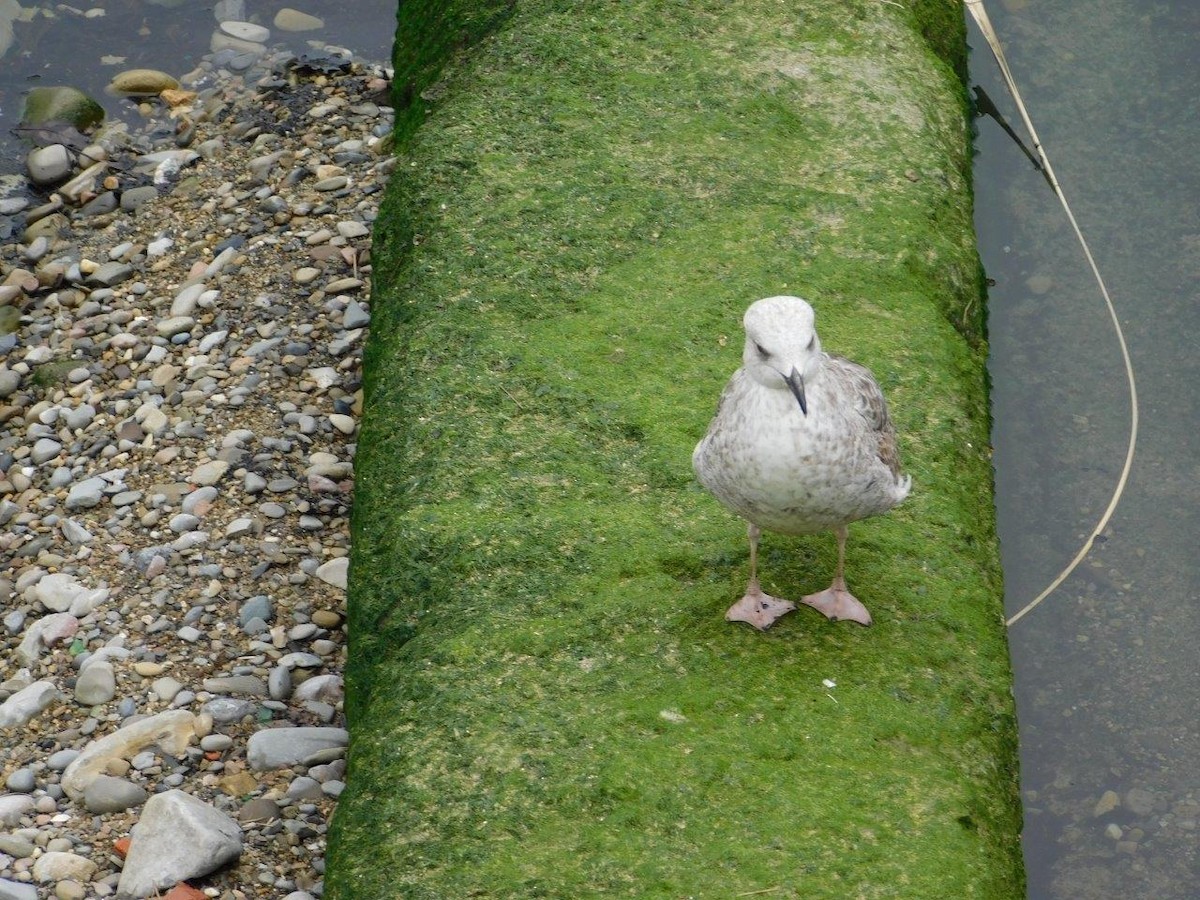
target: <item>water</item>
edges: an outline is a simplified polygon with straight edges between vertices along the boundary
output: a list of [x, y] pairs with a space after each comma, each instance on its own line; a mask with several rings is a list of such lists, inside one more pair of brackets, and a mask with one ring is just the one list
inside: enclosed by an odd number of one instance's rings
[[[1113, 294], [1133, 358], [1140, 396], [1141, 432], [1128, 488], [1110, 525], [1083, 565], [1049, 599], [1010, 630], [1019, 717], [1029, 897], [1069, 900], [1150, 897], [1165, 900], [1200, 897], [1200, 680], [1196, 663], [1200, 634], [1200, 569], [1195, 563], [1200, 527], [1199, 355], [1194, 349], [1200, 329], [1200, 103], [1200, 4], [1188, 0], [990, 0], [988, 8], [1040, 136]], [[980, 119], [976, 173], [976, 223], [986, 270], [991, 278], [990, 328], [998, 518], [1010, 616], [1035, 596], [1066, 566], [1100, 518], [1119, 476], [1129, 431], [1129, 397], [1112, 324], [1063, 212], [1045, 182], [993, 121]], [[1019, 130], [1018, 118], [981, 36], [972, 31], [972, 74]]]
[[[192, 69], [207, 52], [216, 21], [211, 0], [85, 0], [64, 5], [53, 0], [25, 0], [26, 8], [35, 12], [30, 22], [12, 22], [12, 44], [0, 60], [0, 175], [23, 172], [23, 160], [30, 146], [12, 136], [11, 129], [19, 123], [25, 91], [39, 85], [71, 85], [86, 92], [104, 105], [109, 118], [137, 121], [136, 103], [107, 96], [103, 90], [116, 73], [131, 68], [156, 68], [177, 77]], [[297, 53], [311, 51], [310, 41], [345, 47], [366, 60], [389, 64], [397, 0], [244, 0], [247, 18], [272, 29], [268, 47], [279, 45]], [[326, 27], [317, 31], [286, 33], [271, 26], [278, 9], [289, 6], [323, 19]], [[3, 44], [6, 5], [13, 0], [0, 0], [0, 40]], [[90, 17], [70, 12], [68, 6], [89, 13]]]

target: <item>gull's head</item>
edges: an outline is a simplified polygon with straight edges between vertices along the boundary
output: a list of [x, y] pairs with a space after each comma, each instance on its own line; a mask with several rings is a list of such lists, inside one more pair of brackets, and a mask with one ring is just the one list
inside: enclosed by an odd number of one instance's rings
[[756, 301], [746, 311], [743, 321], [746, 336], [743, 357], [743, 366], [748, 375], [763, 386], [791, 392], [803, 413], [807, 416], [806, 382], [811, 383], [819, 371], [822, 354], [820, 342], [815, 329], [815, 316], [812, 307], [802, 298], [787, 296], [777, 296]]

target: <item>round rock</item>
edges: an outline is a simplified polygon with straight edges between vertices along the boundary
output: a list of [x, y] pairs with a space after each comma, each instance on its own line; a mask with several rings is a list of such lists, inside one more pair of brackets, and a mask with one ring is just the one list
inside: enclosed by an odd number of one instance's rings
[[273, 21], [274, 26], [280, 30], [290, 32], [299, 32], [317, 30], [325, 28], [325, 22], [318, 17], [287, 7], [278, 10]]
[[13, 771], [6, 780], [6, 787], [9, 791], [20, 794], [26, 794], [30, 793], [34, 790], [36, 785], [35, 776], [32, 770], [28, 768], [22, 768]]
[[55, 120], [66, 121], [78, 129], [85, 129], [103, 120], [105, 111], [101, 105], [78, 89], [67, 86], [34, 87], [27, 93], [22, 118], [22, 124], [38, 124]]
[[115, 674], [111, 665], [105, 660], [97, 660], [86, 665], [76, 681], [75, 692], [75, 700], [86, 707], [105, 703], [112, 699], [116, 692]]
[[71, 173], [72, 163], [68, 149], [63, 144], [52, 144], [29, 152], [26, 162], [29, 177], [35, 184], [42, 185], [54, 184], [65, 179]]
[[229, 20], [220, 23], [220, 31], [228, 36], [240, 40], [260, 44], [264, 43], [270, 38], [270, 31], [265, 27], [250, 22]]
[[84, 804], [90, 812], [100, 814], [124, 811], [145, 802], [148, 796], [147, 791], [138, 785], [124, 779], [101, 774], [88, 785], [84, 792]]
[[164, 90], [173, 90], [179, 87], [178, 81], [168, 74], [158, 70], [150, 69], [132, 69], [117, 74], [111, 81], [109, 86], [110, 90], [116, 93], [134, 95], [155, 95]]

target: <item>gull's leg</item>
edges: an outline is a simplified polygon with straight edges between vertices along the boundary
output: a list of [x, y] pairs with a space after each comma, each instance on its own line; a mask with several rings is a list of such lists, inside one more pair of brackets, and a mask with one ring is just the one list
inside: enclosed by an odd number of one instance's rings
[[726, 612], [725, 620], [745, 622], [760, 630], [766, 630], [779, 618], [796, 608], [792, 602], [767, 595], [761, 590], [757, 576], [757, 548], [761, 530], [755, 524], [749, 523], [748, 534], [750, 545], [750, 577], [745, 595]]
[[838, 544], [838, 561], [836, 574], [830, 587], [824, 591], [803, 597], [801, 602], [814, 608], [832, 620], [850, 620], [865, 626], [872, 624], [871, 616], [863, 604], [848, 591], [844, 578], [844, 567], [845, 547], [848, 535], [848, 527], [843, 525], [837, 527], [836, 532]]

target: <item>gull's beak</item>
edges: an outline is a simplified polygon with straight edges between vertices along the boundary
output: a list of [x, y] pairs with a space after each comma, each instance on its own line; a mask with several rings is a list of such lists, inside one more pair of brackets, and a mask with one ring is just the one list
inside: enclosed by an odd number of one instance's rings
[[789, 388], [797, 400], [803, 414], [807, 416], [807, 408], [803, 377], [797, 369], [793, 368], [790, 374], [784, 378]]

